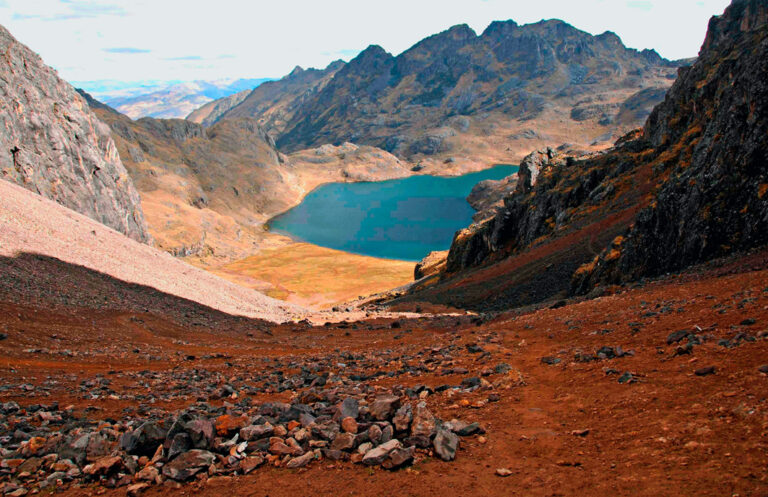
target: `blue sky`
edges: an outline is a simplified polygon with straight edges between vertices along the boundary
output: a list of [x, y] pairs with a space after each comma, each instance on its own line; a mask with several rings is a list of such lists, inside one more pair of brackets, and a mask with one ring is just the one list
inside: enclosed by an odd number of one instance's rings
[[121, 81], [214, 79], [248, 77], [280, 77], [296, 66], [323, 67], [336, 58], [348, 60], [370, 44], [378, 44], [396, 55], [424, 37], [464, 22], [480, 33], [491, 21], [513, 19], [521, 24], [557, 17], [595, 35], [610, 29], [620, 35], [627, 46], [640, 49], [653, 47], [663, 56], [672, 59], [695, 56], [704, 38], [709, 17], [722, 12], [730, 0], [435, 0], [215, 0], [0, 0], [0, 22], [70, 81], [111, 79]]

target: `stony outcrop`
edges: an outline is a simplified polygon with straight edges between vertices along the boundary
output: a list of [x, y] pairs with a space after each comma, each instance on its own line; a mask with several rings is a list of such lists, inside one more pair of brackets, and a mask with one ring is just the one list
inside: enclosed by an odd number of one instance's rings
[[0, 174], [3, 179], [11, 181], [106, 225], [140, 242], [151, 242], [140, 204], [139, 197], [132, 180], [122, 163], [108, 126], [103, 123], [91, 112], [86, 103], [69, 84], [59, 78], [54, 70], [44, 64], [40, 57], [25, 46], [16, 41], [6, 29], [0, 26], [0, 50], [3, 56], [0, 66], [0, 142]]
[[427, 276], [438, 274], [442, 272], [445, 268], [448, 251], [435, 251], [430, 253], [418, 263], [416, 265], [414, 269], [414, 279], [418, 280]]
[[[566, 157], [556, 154], [552, 149], [534, 152], [521, 162], [514, 193], [505, 197], [502, 205], [493, 216], [456, 233], [447, 258], [446, 270], [451, 273], [479, 265], [485, 263], [491, 257], [495, 259], [530, 244], [533, 240], [551, 231], [558, 222], [562, 223], [564, 213], [569, 206], [582, 199], [581, 189], [574, 194], [566, 195], [556, 199], [548, 195], [536, 195], [531, 193], [542, 177], [545, 183], [536, 190], [542, 191], [551, 190], [560, 177], [554, 172], [565, 166]], [[530, 201], [538, 204], [531, 210], [537, 214], [531, 216], [526, 215]], [[552, 219], [560, 220], [552, 223]]]
[[656, 166], [660, 181], [650, 204], [638, 214], [633, 227], [591, 263], [581, 268], [574, 278], [574, 292], [584, 292], [598, 284], [620, 283], [680, 270], [693, 264], [768, 243], [768, 82], [768, 3], [764, 0], [735, 0], [722, 16], [713, 18], [698, 60], [692, 67], [683, 70], [663, 103], [656, 108], [645, 125], [645, 138], [665, 159]]

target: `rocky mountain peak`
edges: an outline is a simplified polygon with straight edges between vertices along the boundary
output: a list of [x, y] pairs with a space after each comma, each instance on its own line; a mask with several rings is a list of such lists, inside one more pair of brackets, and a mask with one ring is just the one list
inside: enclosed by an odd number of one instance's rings
[[515, 21], [510, 19], [505, 21], [494, 21], [485, 29], [481, 35], [484, 38], [504, 36], [508, 35], [512, 31], [516, 30], [519, 26]]
[[296, 77], [300, 75], [306, 71], [300, 66], [298, 64], [288, 75], [287, 77], [290, 78]]
[[444, 31], [426, 39], [440, 40], [449, 39], [457, 41], [467, 41], [472, 40], [477, 37], [476, 32], [466, 24], [458, 24], [460, 25], [455, 25]]
[[86, 102], [71, 85], [60, 79], [55, 71], [44, 64], [40, 57], [15, 39], [4, 27], [0, 26], [0, 51], [3, 55], [0, 65], [0, 142], [0, 178], [15, 183], [102, 223], [142, 243], [151, 241], [140, 204], [139, 196], [119, 156], [108, 126], [103, 123], [90, 111]]
[[733, 0], [722, 16], [714, 16], [710, 21], [706, 38], [702, 47], [702, 54], [722, 43], [733, 39], [737, 34], [758, 29], [768, 24], [768, 3], [764, 0]]
[[392, 59], [394, 57], [390, 54], [379, 45], [370, 45], [349, 62], [348, 66], [351, 65], [365, 67], [371, 64], [375, 64], [379, 61], [384, 61]]

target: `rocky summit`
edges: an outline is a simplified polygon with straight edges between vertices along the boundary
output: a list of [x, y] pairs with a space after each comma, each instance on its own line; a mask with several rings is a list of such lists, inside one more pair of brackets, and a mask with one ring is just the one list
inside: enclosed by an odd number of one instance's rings
[[260, 85], [245, 100], [218, 118], [255, 117], [270, 130], [281, 150], [293, 151], [329, 143], [351, 142], [376, 146], [413, 162], [450, 159], [466, 162], [482, 160], [501, 162], [520, 159], [528, 151], [545, 143], [576, 143], [584, 147], [599, 146], [640, 124], [672, 83], [678, 63], [666, 60], [650, 49], [642, 52], [626, 48], [618, 36], [610, 31], [595, 37], [561, 21], [553, 20], [521, 26], [512, 21], [493, 22], [480, 36], [464, 24], [424, 39], [396, 57], [373, 44], [348, 63], [336, 62], [324, 70], [303, 70], [299, 68], [281, 80]]

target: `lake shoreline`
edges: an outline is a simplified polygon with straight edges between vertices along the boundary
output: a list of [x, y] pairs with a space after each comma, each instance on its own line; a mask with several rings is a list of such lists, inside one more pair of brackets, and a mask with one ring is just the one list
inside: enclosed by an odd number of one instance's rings
[[[299, 204], [271, 217], [263, 225], [266, 232], [287, 238], [296, 243], [307, 243], [356, 255], [416, 263], [433, 250], [447, 250], [455, 232], [469, 225], [475, 212], [466, 199], [473, 187], [481, 181], [502, 179], [517, 174], [518, 165], [498, 164], [492, 167], [457, 175], [420, 174], [378, 181], [360, 181], [328, 182], [318, 185], [306, 194]], [[351, 230], [358, 228], [353, 235], [343, 231], [348, 224]], [[338, 195], [337, 199], [322, 199], [328, 195]], [[344, 219], [345, 223], [339, 225], [336, 219]], [[346, 211], [340, 206], [350, 206]], [[359, 206], [349, 203], [362, 202]], [[393, 252], [387, 247], [394, 247]]]

